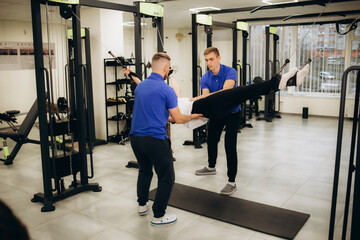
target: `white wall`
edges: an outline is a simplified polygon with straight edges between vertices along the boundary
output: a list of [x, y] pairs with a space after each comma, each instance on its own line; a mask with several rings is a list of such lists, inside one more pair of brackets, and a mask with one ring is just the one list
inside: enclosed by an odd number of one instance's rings
[[[305, 96], [300, 93], [298, 94], [293, 94], [281, 95], [280, 100], [280, 112], [285, 113], [302, 114], [303, 107], [307, 107], [309, 110], [308, 115], [325, 116], [338, 117], [340, 108], [340, 99], [339, 95], [328, 95], [324, 94], [322, 95], [314, 94], [315, 95], [308, 94]], [[354, 104], [354, 96], [350, 96], [346, 98], [345, 105], [345, 111], [344, 116], [349, 118], [353, 118]]]
[[[123, 12], [110, 10], [94, 8], [85, 8], [81, 10], [81, 27], [88, 27], [90, 30], [91, 51], [93, 86], [94, 116], [95, 114], [95, 131], [97, 139], [106, 139], [106, 126], [105, 95], [104, 72], [104, 59], [112, 57], [107, 53], [110, 51], [117, 56], [122, 56], [124, 53], [122, 19]], [[109, 122], [109, 134], [114, 133], [116, 128], [115, 122]], [[114, 108], [108, 108], [109, 112], [109, 117], [115, 114]], [[111, 71], [106, 75], [114, 81], [114, 73]], [[115, 94], [108, 92], [109, 97], [115, 96]]]
[[335, 96], [317, 97], [319, 96], [303, 96], [285, 95], [281, 95], [280, 100], [280, 112], [286, 113], [301, 114], [304, 107], [308, 108], [308, 115], [330, 116], [334, 116], [334, 117], [339, 115], [339, 98]]
[[[0, 112], [3, 112], [7, 110], [19, 110], [23, 113], [27, 113], [35, 100], [37, 96], [36, 87], [35, 73], [34, 69], [26, 69], [12, 70], [10, 66], [8, 70], [0, 70]], [[17, 42], [33, 42], [32, 31], [32, 26], [31, 22], [24, 22], [0, 20], [0, 41]], [[63, 73], [56, 70], [60, 68], [63, 69], [65, 62], [63, 57], [64, 46], [62, 40], [64, 36], [63, 25], [55, 23], [57, 24], [51, 24], [52, 31], [50, 33], [50, 42], [55, 43], [55, 61], [53, 64], [54, 69], [53, 74], [56, 86], [60, 86], [59, 93], [60, 95], [62, 93], [63, 83]], [[48, 42], [46, 31], [46, 25], [42, 24], [43, 33], [43, 42]], [[47, 61], [46, 57], [43, 61]], [[57, 94], [58, 90], [54, 93]]]
[[[19, 110], [22, 112], [27, 112], [36, 98], [35, 75], [34, 70], [8, 70], [0, 70], [0, 112], [14, 109]], [[32, 42], [32, 30], [31, 23], [23, 22], [8, 21], [0, 20], [0, 41], [9, 41], [28, 42]]]

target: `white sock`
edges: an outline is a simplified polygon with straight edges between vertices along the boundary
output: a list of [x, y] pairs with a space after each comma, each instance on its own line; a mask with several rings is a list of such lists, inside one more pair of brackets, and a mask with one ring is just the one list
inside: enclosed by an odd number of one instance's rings
[[304, 68], [297, 72], [296, 79], [296, 86], [300, 86], [303, 82], [305, 78], [306, 74], [307, 75], [309, 71], [309, 64], [307, 64]]
[[233, 186], [236, 186], [236, 183], [234, 182], [229, 182], [227, 183]]
[[296, 74], [296, 73], [298, 69], [296, 68], [291, 69], [289, 72], [285, 73], [287, 74], [282, 75], [279, 85], [278, 89], [285, 89], [286, 87], [287, 81]]

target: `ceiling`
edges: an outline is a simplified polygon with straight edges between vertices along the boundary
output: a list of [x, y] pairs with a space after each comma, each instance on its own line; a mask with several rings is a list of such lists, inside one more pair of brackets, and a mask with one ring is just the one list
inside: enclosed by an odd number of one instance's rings
[[[255, 7], [263, 5], [268, 5], [259, 0], [187, 0], [167, 0], [163, 1], [160, 1], [164, 8], [164, 20], [165, 28], [191, 28], [191, 15], [190, 8], [206, 7], [210, 6], [225, 9], [251, 7]], [[331, 2], [324, 7], [319, 5], [292, 7], [279, 9], [261, 10], [251, 13], [249, 12], [251, 11], [234, 13], [213, 14], [213, 20], [219, 22], [230, 23], [237, 19], [260, 18], [279, 16], [287, 16], [312, 13], [320, 14], [322, 12], [330, 12], [356, 10], [360, 10], [360, 0], [337, 3], [333, 0], [323, 1], [324, 2]], [[18, 21], [31, 21], [30, 0], [0, 0], [0, 19]], [[359, 18], [360, 14], [354, 15], [326, 17], [321, 17], [321, 20], [337, 20], [349, 18]], [[129, 5], [133, 5], [133, 0], [101, 0], [103, 1]], [[264, 22], [264, 21], [253, 22], [250, 24], [257, 24], [286, 23], [281, 20]], [[294, 1], [292, 0], [268, 0], [277, 3]], [[285, 21], [288, 23], [295, 23], [303, 21], [305, 20], [303, 19]], [[125, 21], [132, 21], [132, 14], [125, 14], [130, 19], [125, 19]], [[307, 21], [311, 21], [320, 20], [315, 17], [313, 18], [307, 19]], [[298, 0], [300, 2], [307, 1], [309, 0]]]

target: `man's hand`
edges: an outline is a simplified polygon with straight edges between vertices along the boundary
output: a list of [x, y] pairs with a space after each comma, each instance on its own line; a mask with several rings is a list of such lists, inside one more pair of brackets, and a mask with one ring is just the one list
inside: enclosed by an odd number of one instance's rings
[[176, 108], [169, 109], [170, 117], [178, 124], [185, 123], [191, 120], [200, 118], [204, 115], [201, 114], [198, 114], [184, 115], [180, 113], [179, 107], [174, 107]]
[[123, 70], [126, 76], [129, 77], [129, 75], [131, 71], [130, 69], [126, 68], [123, 69]]
[[203, 114], [192, 114], [190, 115], [191, 119], [198, 119], [203, 117]]

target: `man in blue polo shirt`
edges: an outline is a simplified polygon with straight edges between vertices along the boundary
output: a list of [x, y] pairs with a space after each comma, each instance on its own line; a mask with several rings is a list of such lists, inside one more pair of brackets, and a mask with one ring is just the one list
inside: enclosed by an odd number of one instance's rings
[[158, 186], [154, 202], [152, 209], [154, 214], [151, 224], [155, 226], [170, 224], [178, 221], [175, 215], [165, 215], [167, 204], [171, 193], [175, 178], [171, 148], [171, 144], [166, 134], [166, 124], [168, 121], [170, 113], [172, 119], [177, 123], [184, 123], [197, 118], [201, 118], [202, 114], [193, 114], [189, 116], [181, 114], [177, 102], [177, 97], [173, 89], [163, 81], [168, 77], [170, 66], [170, 57], [164, 53], [156, 53], [152, 59], [152, 73], [148, 78], [139, 83], [135, 91], [135, 99], [133, 112], [132, 125], [130, 133], [131, 146], [139, 164], [139, 172], [137, 186], [137, 194], [139, 206], [139, 215], [145, 215], [148, 211], [148, 203], [149, 190], [153, 173], [152, 169], [153, 165], [158, 178]]
[[[211, 175], [216, 174], [216, 168], [215, 168], [218, 151], [218, 144], [222, 132], [225, 126], [226, 127], [225, 140], [225, 147], [228, 172], [227, 170], [228, 182], [226, 185], [219, 193], [223, 195], [232, 195], [236, 190], [235, 178], [237, 173], [237, 136], [240, 118], [240, 106], [237, 106], [229, 112], [226, 117], [209, 119], [207, 145], [208, 143], [208, 166], [198, 170], [194, 173], [197, 175]], [[218, 49], [215, 47], [209, 47], [204, 52], [205, 60], [209, 69], [202, 77], [200, 81], [200, 86], [202, 90], [202, 95], [193, 99], [196, 99], [194, 100], [205, 97], [215, 92], [236, 87], [237, 74], [235, 69], [221, 64], [220, 63], [221, 58]]]

